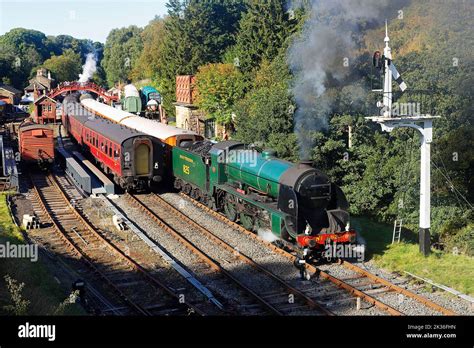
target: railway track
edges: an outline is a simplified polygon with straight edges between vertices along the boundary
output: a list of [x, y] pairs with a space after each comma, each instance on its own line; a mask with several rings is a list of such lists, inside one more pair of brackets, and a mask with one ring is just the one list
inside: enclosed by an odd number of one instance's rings
[[[433, 314], [450, 315], [457, 315], [454, 311], [443, 307], [419, 295], [368, 271], [346, 261], [340, 260], [338, 267], [343, 267], [347, 272], [345, 277], [340, 279], [307, 262], [305, 266], [312, 278], [321, 279], [324, 283], [329, 284], [338, 288], [343, 292], [349, 294], [354, 298], [362, 300], [390, 315], [397, 316], [405, 315], [403, 306], [396, 306], [385, 303], [384, 297], [394, 293], [399, 295], [400, 302], [408, 300], [424, 307]], [[181, 193], [182, 197], [190, 202], [202, 211], [211, 215], [221, 222], [253, 239], [273, 252], [282, 256], [292, 263], [297, 259], [295, 255], [272, 244], [260, 238], [252, 232], [247, 230], [237, 223], [229, 221], [226, 217], [216, 212], [186, 195]], [[329, 297], [343, 297], [335, 291], [329, 291]]]
[[110, 297], [109, 301], [115, 305], [120, 314], [127, 315], [180, 315], [203, 314], [189, 303], [183, 303], [175, 293], [158, 279], [143, 268], [133, 259], [101, 235], [71, 203], [71, 199], [58, 182], [54, 175], [30, 175], [33, 188], [33, 207], [40, 217], [42, 223], [48, 221], [49, 226], [48, 230], [41, 229], [41, 238], [44, 244], [51, 250], [70, 260], [74, 261], [80, 269], [83, 276], [96, 284], [98, 279]]
[[[142, 211], [165, 231], [184, 246], [215, 272], [223, 276], [234, 285], [238, 287], [242, 293], [241, 297], [251, 298], [252, 303], [244, 306], [248, 311], [244, 314], [260, 314], [283, 315], [295, 314], [314, 315], [333, 315], [333, 313], [277, 275], [262, 266], [216, 235], [211, 231], [200, 225], [173, 206], [157, 195], [144, 195], [138, 196], [127, 194], [125, 199]], [[252, 277], [259, 277], [259, 283], [265, 282], [267, 291], [254, 285], [251, 280]]]

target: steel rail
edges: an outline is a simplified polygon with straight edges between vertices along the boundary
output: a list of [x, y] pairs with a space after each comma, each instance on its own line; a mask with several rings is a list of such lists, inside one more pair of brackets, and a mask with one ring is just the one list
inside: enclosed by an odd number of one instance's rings
[[398, 286], [380, 277], [346, 261], [340, 259], [339, 263], [345, 267], [360, 274], [365, 276], [374, 282], [381, 284], [391, 290], [404, 295], [413, 299], [423, 304], [428, 307], [433, 309], [445, 315], [450, 316], [457, 315], [456, 313], [439, 305], [412, 292]]
[[211, 258], [200, 249], [197, 247], [179, 232], [164, 221], [153, 211], [145, 205], [135, 196], [129, 193], [128, 192], [125, 196], [129, 201], [145, 213], [161, 227], [166, 232], [178, 241], [199, 258], [217, 272], [222, 274], [229, 279], [239, 287], [249, 294], [258, 302], [275, 315], [283, 315], [283, 313], [236, 278], [216, 261]]
[[299, 290], [290, 285], [284, 280], [264, 267], [262, 266], [246, 255], [239, 251], [234, 247], [210, 231], [206, 228], [190, 218], [185, 214], [156, 194], [151, 196], [155, 201], [163, 207], [172, 211], [184, 221], [191, 225], [217, 244], [221, 246], [254, 268], [268, 276], [283, 287], [290, 293], [306, 302], [309, 307], [320, 310], [326, 315], [335, 315], [333, 313], [311, 298]]
[[31, 181], [33, 184], [34, 193], [38, 199], [38, 201], [43, 212], [49, 219], [53, 225], [54, 229], [65, 243], [67, 247], [73, 251], [77, 255], [97, 274], [115, 291], [122, 300], [139, 313], [143, 315], [151, 315], [151, 313], [134, 302], [124, 293], [101, 271], [95, 265], [75, 244], [67, 235], [67, 232], [57, 222], [53, 217], [52, 214], [46, 205], [47, 199], [40, 191], [32, 176], [30, 175]]
[[[400, 316], [405, 314], [396, 309], [359, 290], [353, 286], [323, 271], [311, 264], [307, 263], [305, 266], [307, 271], [330, 281], [339, 287], [344, 289], [355, 297], [359, 297], [394, 316]], [[255, 234], [236, 223], [229, 220], [224, 216], [181, 192], [180, 195], [188, 200], [196, 206], [213, 216], [224, 223], [241, 232], [244, 233], [255, 240], [265, 245], [272, 250], [286, 258], [292, 262], [296, 260], [295, 256], [280, 248], [268, 242], [261, 239]], [[378, 283], [388, 287], [393, 291], [403, 293], [416, 300], [419, 298], [422, 299], [421, 303], [434, 309], [439, 306], [439, 310], [443, 313], [449, 315], [456, 314], [451, 311], [440, 306], [409, 291], [401, 288], [385, 280], [378, 279]], [[372, 275], [369, 279], [378, 276]]]
[[[65, 192], [61, 187], [57, 181], [54, 175], [50, 176], [53, 181], [53, 183], [67, 202], [68, 206], [71, 208], [73, 212], [89, 230], [105, 244], [110, 250], [118, 255], [123, 259], [134, 269], [143, 275], [144, 277], [171, 297], [175, 299], [179, 305], [181, 300], [168, 286], [153, 276], [146, 270], [137, 263], [137, 262], [127, 255], [119, 248], [108, 240], [92, 226], [92, 225], [70, 202], [69, 198]], [[197, 308], [191, 304], [185, 301], [185, 305], [200, 315], [204, 315], [204, 313]]]
[[[151, 285], [163, 291], [169, 296], [175, 300], [177, 305], [181, 305], [179, 298], [175, 293], [159, 280], [154, 277], [146, 270], [137, 263], [116, 246], [103, 237], [79, 211], [70, 203], [70, 199], [58, 182], [54, 175], [50, 174], [46, 178], [46, 180], [56, 191], [62, 198], [67, 206], [73, 214], [83, 225], [89, 231], [113, 252], [112, 253], [120, 257], [129, 266], [140, 274], [151, 283]], [[94, 269], [115, 289], [122, 294], [121, 297], [125, 299], [127, 303], [131, 303], [134, 308], [140, 307], [139, 313], [146, 315], [153, 315], [150, 311], [137, 304], [127, 296], [103, 273], [95, 267], [92, 260], [91, 260], [77, 248], [77, 247], [71, 239], [71, 243], [77, 251], [91, 263]], [[43, 201], [42, 204], [45, 210], [45, 212], [51, 219], [54, 225], [60, 228], [61, 233], [67, 238], [67, 232], [58, 225], [46, 207], [46, 201]], [[204, 313], [189, 303], [185, 302], [186, 306], [197, 314], [204, 315]], [[40, 193], [35, 184], [35, 190], [39, 195]]]

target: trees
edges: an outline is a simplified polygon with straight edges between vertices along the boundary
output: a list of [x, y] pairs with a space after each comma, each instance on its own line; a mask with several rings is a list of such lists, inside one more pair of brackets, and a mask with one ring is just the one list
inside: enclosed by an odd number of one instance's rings
[[241, 0], [210, 0], [206, 1], [192, 0], [169, 0], [168, 5], [168, 15], [164, 27], [164, 39], [159, 58], [159, 67], [157, 82], [165, 97], [164, 104], [167, 111], [173, 113], [174, 109], [170, 101], [174, 99], [166, 96], [175, 95], [175, 81], [176, 75], [185, 75], [197, 73], [199, 67], [207, 64], [221, 62], [223, 54], [228, 47], [234, 44], [234, 38], [238, 28], [238, 24], [245, 2]]
[[[0, 81], [4, 83], [9, 83], [20, 89], [27, 85], [28, 79], [33, 75], [32, 70], [41, 65], [47, 60], [55, 56], [48, 64], [52, 64], [57, 72], [60, 64], [65, 64], [67, 71], [58, 79], [75, 79], [77, 75], [73, 77], [71, 72], [76, 70], [73, 66], [72, 61], [78, 60], [76, 56], [72, 57], [71, 52], [78, 55], [84, 61], [87, 53], [95, 52], [100, 62], [103, 56], [103, 44], [85, 39], [77, 39], [67, 35], [51, 36], [46, 37], [46, 35], [38, 31], [19, 28], [15, 28], [0, 37]], [[99, 70], [96, 79], [99, 83], [103, 78], [103, 71]]]
[[233, 64], [209, 64], [200, 68], [196, 76], [196, 84], [197, 92], [196, 103], [198, 107], [204, 111], [211, 117], [215, 118], [218, 123], [226, 125], [232, 121], [232, 115], [236, 102], [240, 100], [243, 94], [242, 74], [238, 70]]
[[295, 108], [288, 87], [290, 76], [289, 72], [285, 64], [285, 57], [283, 53], [273, 62], [263, 61], [261, 70], [257, 73], [251, 90], [237, 103], [236, 110], [236, 120], [237, 132], [236, 137], [245, 142], [249, 143], [253, 143], [262, 147], [270, 147], [275, 149], [282, 158], [293, 159], [297, 158], [297, 148], [296, 137], [293, 133], [293, 117]]
[[113, 86], [117, 82], [127, 80], [140, 55], [143, 48], [143, 44], [141, 36], [142, 30], [136, 26], [130, 26], [126, 28], [115, 29], [111, 31], [107, 38], [104, 50], [104, 58], [102, 62], [102, 67], [104, 68], [109, 86]]
[[234, 43], [234, 37], [238, 28], [238, 24], [243, 8], [243, 1], [223, 0], [200, 1], [194, 0], [183, 1], [177, 0], [171, 0], [168, 5], [169, 11], [169, 16], [165, 24], [166, 37], [163, 50], [163, 58], [172, 66], [168, 69], [175, 74], [194, 74], [200, 66], [210, 63], [215, 63], [220, 61], [225, 50]]
[[3, 68], [1, 72], [2, 76], [2, 80], [6, 79], [18, 88], [23, 88], [26, 84], [32, 68], [41, 64], [45, 59], [49, 58], [48, 41], [45, 35], [38, 31], [19, 28], [15, 28], [0, 37], [0, 61], [2, 61]]
[[273, 60], [278, 54], [283, 44], [291, 34], [291, 30], [294, 24], [289, 19], [286, 7], [286, 1], [280, 0], [250, 0], [247, 11], [242, 18], [240, 22], [240, 28], [236, 38], [236, 44], [227, 52], [226, 57], [227, 61], [237, 62], [242, 70], [247, 73], [253, 69], [258, 67], [263, 59]]
[[133, 80], [138, 80], [148, 78], [153, 79], [157, 77], [161, 68], [160, 63], [161, 61], [162, 49], [164, 38], [164, 28], [165, 22], [162, 18], [156, 17], [146, 26], [141, 34], [143, 45], [143, 49], [130, 75]]
[[50, 71], [55, 78], [58, 83], [66, 81], [74, 81], [78, 79], [79, 75], [82, 70], [81, 58], [79, 54], [75, 52], [71, 49], [65, 51], [63, 55], [57, 56], [53, 56], [42, 64], [43, 67]]
[[87, 39], [77, 39], [71, 36], [67, 35], [59, 35], [55, 37], [53, 36], [48, 36], [48, 44], [49, 52], [54, 55], [58, 56], [62, 54], [67, 50], [71, 50], [76, 53], [78, 53], [83, 59], [89, 53], [94, 52], [98, 50], [103, 51], [103, 46], [101, 43], [92, 41]]

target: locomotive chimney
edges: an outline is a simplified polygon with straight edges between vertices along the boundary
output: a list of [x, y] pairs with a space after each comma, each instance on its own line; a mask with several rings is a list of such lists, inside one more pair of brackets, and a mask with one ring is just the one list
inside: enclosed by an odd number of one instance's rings
[[306, 166], [313, 167], [314, 163], [312, 160], [308, 159], [302, 159], [302, 160], [298, 162], [298, 166], [299, 168], [306, 167]]
[[262, 157], [265, 159], [270, 159], [275, 158], [276, 154], [276, 151], [272, 149], [267, 149], [262, 152]]

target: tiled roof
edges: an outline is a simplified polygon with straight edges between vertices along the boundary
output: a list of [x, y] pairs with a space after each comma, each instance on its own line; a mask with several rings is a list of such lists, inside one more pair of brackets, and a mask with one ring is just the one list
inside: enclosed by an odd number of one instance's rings
[[31, 84], [24, 89], [29, 90], [34, 90], [35, 87], [35, 85], [37, 90], [44, 90], [48, 88], [42, 84], [41, 83], [37, 81], [33, 81], [34, 82], [30, 83]]
[[0, 85], [0, 89], [3, 89], [13, 94], [22, 94], [22, 91], [19, 90], [9, 85]]

